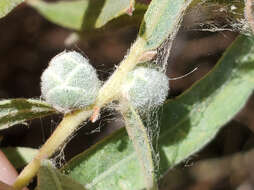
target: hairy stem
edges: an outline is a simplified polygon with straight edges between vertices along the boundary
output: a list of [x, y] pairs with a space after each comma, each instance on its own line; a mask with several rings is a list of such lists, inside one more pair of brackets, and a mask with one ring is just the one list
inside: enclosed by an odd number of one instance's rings
[[54, 152], [58, 150], [58, 149], [83, 121], [85, 121], [92, 113], [92, 109], [88, 110], [77, 111], [71, 114], [66, 115], [53, 133], [43, 146], [40, 149], [38, 153], [35, 157], [23, 170], [18, 177], [13, 185], [14, 189], [21, 189], [27, 185], [30, 181], [36, 174], [40, 166], [40, 164], [42, 160], [50, 157]]
[[[82, 110], [71, 113], [65, 116], [54, 132], [46, 142], [41, 148], [38, 153], [35, 157], [24, 169], [20, 174], [15, 182], [13, 186], [16, 189], [22, 189], [22, 187], [26, 186], [37, 173], [40, 166], [41, 160], [48, 158], [54, 153], [58, 150], [58, 149], [83, 121], [87, 120], [92, 114], [92, 109], [85, 109], [87, 110]], [[138, 38], [131, 48], [128, 55], [125, 58], [120, 64], [120, 65], [109, 79], [104, 85], [99, 92], [99, 94], [95, 104], [94, 108], [98, 109], [98, 107], [100, 108], [106, 104], [111, 102], [112, 100], [118, 96], [121, 85], [127, 75], [127, 73], [133, 69], [137, 65], [138, 61], [144, 50], [143, 49], [145, 41], [142, 38]]]
[[137, 65], [141, 56], [144, 51], [145, 40], [142, 38], [138, 38], [131, 48], [128, 55], [125, 58], [120, 64], [119, 66], [108, 80], [103, 86], [100, 90], [97, 98], [95, 103], [96, 107], [101, 108], [101, 107], [115, 99], [118, 99], [119, 92], [123, 81], [124, 81], [128, 73], [129, 72]]

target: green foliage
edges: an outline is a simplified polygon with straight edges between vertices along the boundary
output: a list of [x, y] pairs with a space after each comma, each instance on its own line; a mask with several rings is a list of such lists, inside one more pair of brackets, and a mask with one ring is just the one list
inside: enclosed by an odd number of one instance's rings
[[[165, 172], [191, 155], [198, 151], [211, 141], [224, 124], [228, 122], [245, 104], [252, 92], [254, 87], [254, 63], [254, 37], [240, 36], [227, 51], [214, 69], [205, 77], [182, 95], [174, 100], [170, 100], [163, 106], [161, 116], [161, 134], [159, 138], [160, 160], [160, 173], [162, 177]], [[122, 188], [131, 189], [141, 189], [145, 187], [142, 171], [133, 147], [124, 129], [120, 130], [83, 153], [73, 158], [63, 169], [76, 180], [85, 185], [90, 189], [106, 189], [117, 190]]]
[[[62, 1], [54, 3], [48, 3], [44, 1], [40, 0], [32, 0], [27, 3], [35, 8], [44, 16], [49, 20], [55, 23], [65, 27], [77, 30], [90, 30], [95, 28], [99, 28], [105, 25], [105, 24], [113, 19], [125, 14], [127, 14], [128, 10], [134, 7], [134, 0], [117, 0], [119, 1], [111, 0], [79, 0], [70, 2], [66, 1]], [[139, 10], [144, 8], [142, 6], [138, 6]]]
[[[86, 83], [87, 79], [82, 75], [76, 78], [71, 74], [83, 73], [84, 69], [76, 69], [76, 60], [72, 57], [67, 61], [61, 59], [59, 63], [51, 62], [50, 66], [56, 66], [49, 75], [44, 73], [42, 77], [42, 89], [44, 98], [57, 109], [67, 113], [57, 129], [45, 144], [38, 152], [27, 148], [8, 148], [3, 150], [16, 167], [21, 167], [32, 159], [36, 153], [35, 159], [23, 171], [13, 186], [18, 189], [25, 186], [36, 173], [41, 163], [38, 175], [38, 190], [64, 190], [71, 189], [76, 190], [93, 189], [108, 189], [112, 190], [127, 189], [137, 190], [145, 188], [149, 190], [157, 189], [157, 177], [163, 177], [166, 171], [198, 151], [211, 141], [222, 127], [241, 110], [252, 93], [254, 88], [254, 37], [240, 36], [225, 53], [213, 70], [180, 96], [172, 100], [167, 101], [158, 112], [160, 119], [157, 126], [149, 125], [144, 116], [149, 115], [150, 120], [154, 119], [147, 110], [143, 109], [135, 110], [129, 103], [133, 103], [120, 92], [127, 77], [142, 58], [146, 59], [151, 50], [157, 50], [166, 40], [171, 46], [187, 8], [191, 5], [210, 3], [231, 7], [232, 3], [236, 3], [238, 12], [232, 11], [228, 13], [230, 19], [235, 17], [230, 14], [243, 16], [244, 1], [214, 0], [201, 1], [197, 0], [152, 0], [148, 7], [144, 5], [135, 4], [134, 0], [87, 0], [48, 2], [41, 0], [27, 0], [26, 2], [37, 10], [46, 18], [52, 22], [67, 28], [85, 32], [95, 36], [94, 30], [100, 28], [107, 29], [106, 24], [116, 27], [128, 25], [139, 24], [144, 14], [136, 42], [133, 45], [120, 66], [102, 88], [96, 82]], [[65, 176], [53, 167], [51, 163], [45, 159], [51, 156], [82, 122], [89, 118], [93, 110], [92, 120], [98, 116], [97, 110], [114, 100], [119, 100], [120, 108], [125, 120], [127, 134], [125, 129], [121, 129], [84, 152], [75, 157], [63, 167], [62, 171], [70, 176]], [[0, 131], [16, 124], [22, 124], [29, 120], [57, 113], [51, 106], [42, 101], [29, 99], [0, 100]], [[85, 95], [87, 88], [91, 89], [96, 86], [96, 95], [88, 98], [90, 107], [76, 111], [68, 109], [81, 107], [60, 107], [53, 104], [44, 93], [45, 89], [68, 87], [69, 82], [76, 85], [81, 83], [80, 89], [85, 91], [79, 94]], [[18, 0], [0, 0], [0, 18], [4, 16], [22, 1]], [[141, 82], [142, 91], [135, 94], [139, 94], [144, 91], [147, 102], [159, 100], [161, 94], [165, 99], [167, 88], [163, 93], [157, 94], [162, 87], [153, 86], [154, 98], [149, 98], [150, 89], [144, 90], [145, 85]], [[81, 100], [79, 96], [69, 96], [69, 89], [67, 89], [69, 98], [68, 103], [75, 105]], [[154, 138], [160, 132], [157, 154], [154, 150]], [[61, 90], [53, 99], [66, 104], [60, 96], [65, 94]], [[90, 77], [92, 72], [97, 77], [94, 70], [90, 70], [84, 75]], [[72, 62], [71, 67], [62, 68], [68, 61]], [[153, 130], [148, 127], [161, 127]], [[76, 72], [71, 72], [72, 68]], [[127, 99], [128, 103], [123, 101]]]
[[0, 18], [4, 17], [5, 16], [13, 9], [18, 5], [22, 3], [25, 0], [1, 0], [0, 3]]
[[146, 40], [146, 44], [145, 48], [147, 51], [150, 50], [158, 48], [162, 43], [163, 41], [169, 37], [173, 39], [178, 30], [181, 21], [185, 11], [192, 0], [153, 0], [150, 4], [147, 11], [146, 12], [140, 28], [139, 35], [140, 37], [145, 39]]
[[37, 149], [22, 147], [6, 147], [8, 148], [3, 148], [1, 149], [5, 154], [8, 159], [12, 164], [15, 168], [19, 168], [23, 167], [30, 162], [33, 158], [38, 152], [38, 150]]
[[23, 99], [19, 98], [21, 99], [16, 99], [4, 100], [0, 101], [0, 130], [6, 129], [7, 128], [16, 124], [25, 124], [25, 121], [37, 118], [39, 118], [56, 113], [56, 112], [50, 105], [45, 102], [40, 100], [30, 99]]
[[54, 168], [50, 162], [51, 161], [45, 160], [42, 164], [39, 170], [38, 175], [38, 190], [81, 190], [85, 190], [85, 188], [80, 184], [71, 178], [62, 174]]

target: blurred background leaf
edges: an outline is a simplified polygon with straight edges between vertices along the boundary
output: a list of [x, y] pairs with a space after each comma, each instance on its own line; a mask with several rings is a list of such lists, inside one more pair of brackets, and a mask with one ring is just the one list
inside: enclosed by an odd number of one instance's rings
[[[120, 0], [116, 1], [112, 0], [79, 0], [70, 2], [66, 1], [52, 2], [51, 3], [40, 0], [29, 0], [27, 3], [36, 9], [46, 18], [52, 22], [57, 24], [61, 26], [76, 30], [88, 31], [94, 29], [102, 27], [110, 21], [122, 15], [132, 14], [135, 9], [137, 12], [143, 11], [144, 6], [135, 6], [134, 0]], [[128, 16], [128, 19], [135, 21], [135, 19], [130, 18], [133, 16]], [[139, 15], [139, 19], [140, 21], [143, 15]], [[122, 23], [122, 24], [126, 25], [126, 22]], [[137, 14], [134, 12], [133, 15]]]
[[0, 3], [0, 18], [4, 17], [5, 16], [13, 9], [24, 1], [25, 0], [1, 0]]
[[23, 167], [31, 161], [37, 153], [38, 151], [38, 149], [29, 148], [23, 147], [8, 147], [4, 148], [1, 148], [1, 149], [5, 154], [8, 159], [16, 169]]

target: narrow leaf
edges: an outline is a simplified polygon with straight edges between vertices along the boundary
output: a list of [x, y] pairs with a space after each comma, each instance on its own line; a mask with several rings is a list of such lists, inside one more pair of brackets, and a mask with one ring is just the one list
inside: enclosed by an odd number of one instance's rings
[[70, 1], [72, 2], [64, 1], [50, 3], [40, 0], [29, 0], [27, 3], [36, 9], [45, 17], [52, 22], [57, 24], [71, 29], [80, 30], [90, 30], [96, 28], [100, 28], [113, 19], [118, 17], [122, 15], [126, 15], [129, 10], [134, 8], [134, 0], [84, 0]]
[[[161, 115], [161, 129], [159, 141], [160, 157], [160, 171], [161, 177], [170, 168], [181, 162], [191, 155], [198, 151], [214, 138], [217, 133], [235, 114], [241, 110], [252, 93], [254, 88], [254, 37], [240, 36], [226, 52], [214, 69], [208, 75], [198, 82], [190, 89], [176, 99], [168, 101], [163, 107]], [[137, 156], [125, 130], [121, 129], [111, 136], [105, 139], [88, 150], [73, 158], [63, 169], [71, 176], [89, 189], [108, 189], [112, 190], [125, 189], [131, 189], [136, 190], [144, 188], [145, 184]]]
[[39, 118], [52, 114], [56, 113], [56, 111], [48, 104], [47, 103], [40, 100], [28, 99], [10, 99], [8, 100], [4, 100], [0, 101], [0, 130], [6, 129], [7, 128], [16, 124], [20, 124], [24, 123], [24, 122], [35, 118]]
[[1, 149], [5, 154], [9, 161], [12, 163], [15, 168], [20, 168], [28, 164], [34, 157], [37, 153], [38, 151], [37, 149], [22, 147], [6, 147], [8, 148], [3, 148]]
[[188, 6], [192, 1], [193, 0], [153, 0], [150, 4], [147, 11], [146, 12], [142, 23], [140, 28], [139, 35], [140, 37], [145, 39], [146, 41], [146, 48], [145, 46], [146, 51], [158, 48], [162, 43], [165, 40], [170, 36], [171, 39], [173, 39], [179, 28], [180, 24], [182, 20], [182, 17]]
[[[124, 14], [128, 14], [128, 12], [130, 9], [134, 9], [134, 0], [117, 0], [119, 1], [111, 0], [104, 0], [105, 3], [101, 3], [99, 4], [103, 4], [99, 14], [96, 20], [95, 24], [95, 28], [97, 28], [101, 27], [111, 20]], [[89, 11], [92, 12], [94, 11], [93, 6], [91, 6]], [[97, 2], [103, 2], [102, 0], [97, 0]], [[92, 4], [91, 2], [90, 4]], [[94, 3], [94, 0], [93, 1]]]
[[5, 16], [17, 6], [23, 2], [25, 0], [1, 0], [0, 3], [0, 18], [4, 17]]
[[46, 160], [44, 161], [43, 161], [38, 173], [38, 190], [81, 190], [85, 190], [85, 188], [80, 184], [75, 181], [71, 178], [62, 174], [56, 169], [54, 168], [50, 162], [51, 161]]
[[140, 165], [142, 166], [144, 178], [145, 185], [147, 190], [157, 190], [158, 188], [156, 173], [157, 164], [158, 162], [155, 149], [153, 146], [153, 141], [154, 139], [149, 134], [149, 126], [145, 126], [142, 121], [139, 115], [131, 105], [127, 105], [128, 107], [125, 112], [122, 112], [125, 122], [125, 127], [129, 137], [132, 142], [133, 143], [136, 154], [139, 160]]

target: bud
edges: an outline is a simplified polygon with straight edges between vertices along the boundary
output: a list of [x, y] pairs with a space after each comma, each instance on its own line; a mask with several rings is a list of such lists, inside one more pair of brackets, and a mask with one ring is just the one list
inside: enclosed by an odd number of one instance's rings
[[148, 109], [156, 107], [162, 104], [166, 99], [168, 92], [169, 88], [169, 84], [167, 76], [163, 73], [158, 71], [155, 69], [143, 67], [139, 67], [129, 73], [125, 82], [122, 86], [122, 93], [123, 97], [127, 99], [135, 108], [142, 109]]
[[95, 70], [89, 63], [89, 61], [80, 54], [74, 51], [64, 51], [53, 58], [50, 62], [48, 67], [46, 68], [41, 77], [41, 87], [42, 97], [57, 110], [64, 113], [68, 113], [72, 110], [83, 108], [90, 105], [94, 103], [100, 87], [101, 83], [98, 78]]

